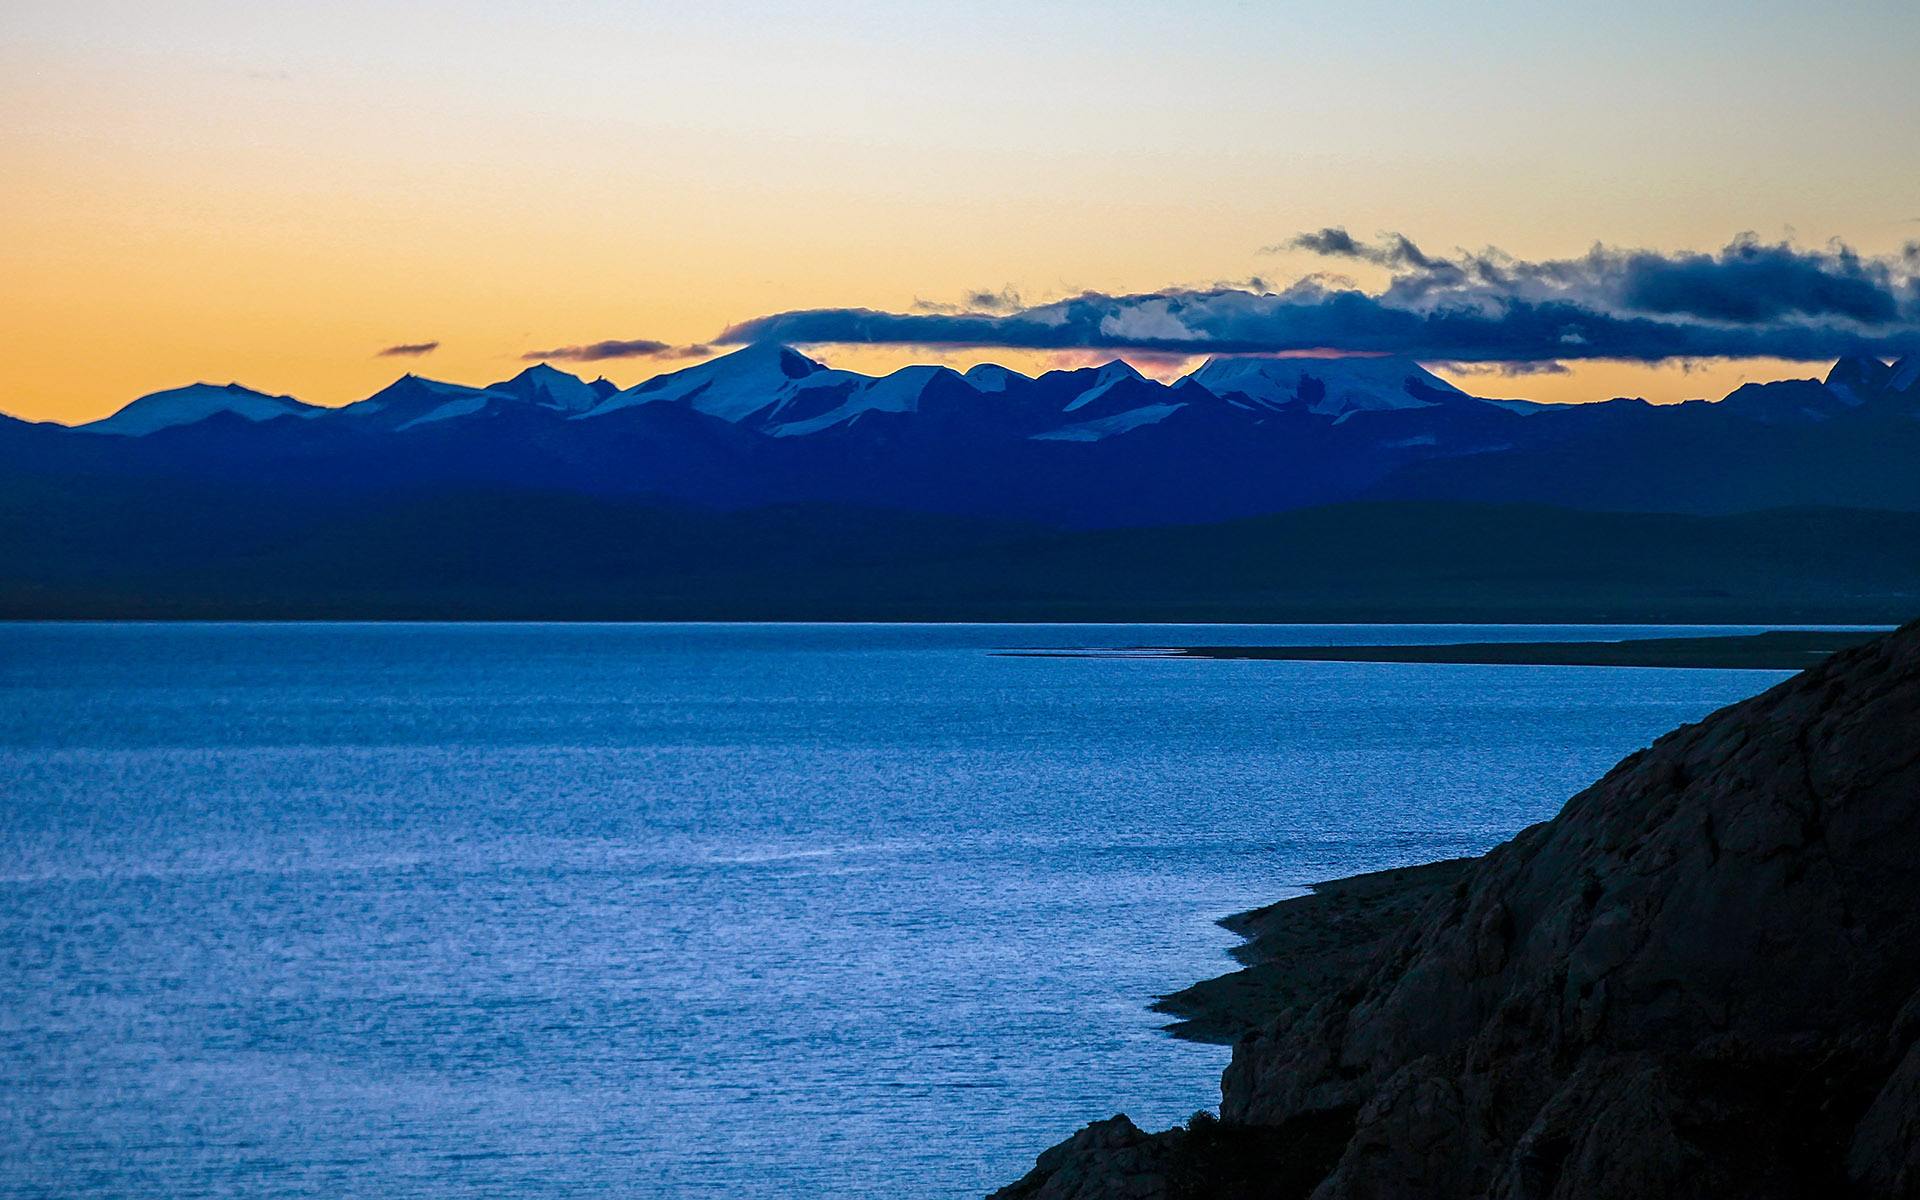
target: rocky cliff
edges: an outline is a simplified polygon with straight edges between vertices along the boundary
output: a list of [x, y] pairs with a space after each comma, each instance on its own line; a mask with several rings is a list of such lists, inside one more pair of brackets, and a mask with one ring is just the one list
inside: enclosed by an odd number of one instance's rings
[[1377, 878], [1247, 916], [1249, 970], [1168, 1001], [1201, 1035], [1242, 1033], [1223, 1081], [1222, 1119], [1146, 1135], [1121, 1117], [1092, 1126], [1043, 1156], [1033, 1172], [998, 1195], [1036, 1200], [1128, 1196], [1496, 1197], [1502, 1200], [1920, 1195], [1920, 622], [1659, 739], [1571, 800], [1558, 816], [1467, 864]]

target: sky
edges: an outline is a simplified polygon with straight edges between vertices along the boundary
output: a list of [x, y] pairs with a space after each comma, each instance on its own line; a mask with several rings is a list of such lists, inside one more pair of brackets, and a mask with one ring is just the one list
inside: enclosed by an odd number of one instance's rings
[[9, 0], [0, 13], [0, 412], [70, 422], [102, 416], [140, 394], [197, 380], [231, 381], [328, 405], [359, 399], [406, 370], [474, 384], [511, 376], [533, 354], [617, 342], [661, 352], [561, 361], [625, 385], [685, 363], [724, 335], [805, 338], [816, 358], [869, 371], [921, 360], [1035, 367], [1124, 356], [1169, 375], [1217, 350], [1410, 352], [1480, 394], [1560, 399], [1719, 397], [1740, 380], [1816, 374], [1834, 350], [1897, 353], [1920, 326], [1920, 102], [1920, 7], [1910, 3], [1532, 4], [1045, 3], [571, 4]]

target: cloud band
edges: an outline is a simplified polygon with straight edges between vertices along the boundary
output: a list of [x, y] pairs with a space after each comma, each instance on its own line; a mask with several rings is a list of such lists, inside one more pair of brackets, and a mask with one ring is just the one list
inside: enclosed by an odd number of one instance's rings
[[1183, 354], [1329, 351], [1387, 354], [1450, 362], [1538, 363], [1599, 358], [1650, 362], [1677, 359], [1769, 357], [1809, 361], [1855, 354], [1895, 355], [1920, 347], [1920, 251], [1870, 259], [1837, 242], [1819, 250], [1743, 236], [1716, 253], [1665, 253], [1598, 246], [1580, 258], [1528, 262], [1494, 250], [1438, 257], [1396, 233], [1367, 243], [1336, 227], [1297, 236], [1278, 247], [1371, 263], [1393, 271], [1390, 284], [1376, 294], [1311, 278], [1278, 292], [1227, 286], [1120, 295], [1091, 292], [1052, 303], [992, 311], [898, 313], [856, 308], [824, 308], [772, 314], [734, 325], [714, 340], [729, 343], [774, 340], [806, 344], [878, 344], [1066, 350], [1131, 350]]

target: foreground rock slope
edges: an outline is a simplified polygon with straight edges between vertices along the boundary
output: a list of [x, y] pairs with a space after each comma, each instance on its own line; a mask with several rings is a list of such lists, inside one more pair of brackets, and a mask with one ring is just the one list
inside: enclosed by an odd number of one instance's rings
[[[1024, 1198], [1197, 1196], [1550, 1198], [1920, 1196], [1920, 622], [1659, 739], [1570, 801], [1561, 814], [1463, 866], [1370, 877], [1366, 886], [1247, 915], [1249, 970], [1168, 1000], [1204, 1037], [1238, 1033], [1218, 1120], [1147, 1135], [1121, 1117], [1087, 1128], [998, 1195]], [[1283, 933], [1294, 906], [1304, 928]]]

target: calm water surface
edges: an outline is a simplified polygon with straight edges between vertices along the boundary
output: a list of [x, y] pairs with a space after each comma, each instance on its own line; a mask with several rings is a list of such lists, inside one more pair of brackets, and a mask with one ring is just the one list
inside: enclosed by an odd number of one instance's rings
[[1611, 637], [1688, 631], [1513, 627], [229, 626], [0, 626], [0, 1195], [330, 1196], [970, 1196], [1018, 1176], [1039, 1150], [1085, 1121], [1124, 1110], [1150, 1128], [1214, 1105], [1226, 1051], [1167, 1038], [1149, 999], [1229, 967], [1219, 917], [1344, 873], [1478, 851], [1538, 819], [1628, 751], [1782, 676], [1750, 672], [1001, 657], [994, 648]]

